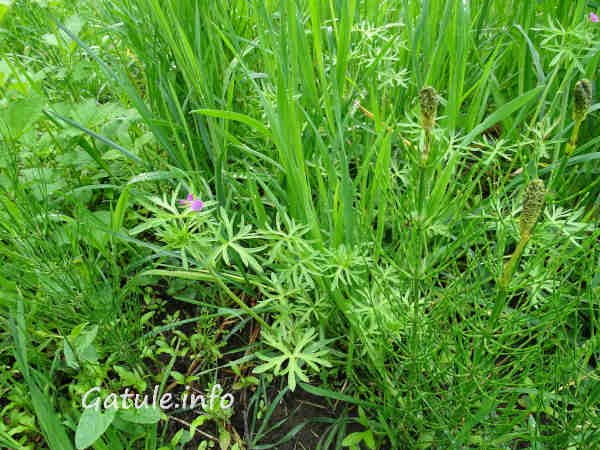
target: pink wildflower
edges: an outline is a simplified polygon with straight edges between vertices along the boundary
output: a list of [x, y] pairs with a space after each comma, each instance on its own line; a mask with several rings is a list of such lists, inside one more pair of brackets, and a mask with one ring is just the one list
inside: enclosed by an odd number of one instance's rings
[[183, 199], [179, 200], [179, 204], [183, 205], [187, 205], [190, 209], [190, 210], [195, 212], [200, 211], [204, 207], [204, 203], [199, 199], [195, 198], [193, 194], [189, 193], [186, 199]]

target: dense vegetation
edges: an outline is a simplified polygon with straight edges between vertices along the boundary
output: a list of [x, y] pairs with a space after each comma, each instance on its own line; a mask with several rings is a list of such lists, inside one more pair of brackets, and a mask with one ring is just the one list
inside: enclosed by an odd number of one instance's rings
[[[123, 0], [114, 1], [0, 0], [0, 299], [0, 448], [100, 449], [473, 448], [600, 449], [600, 150], [600, 108], [592, 89], [600, 68], [600, 4], [592, 1], [416, 0]], [[165, 409], [130, 406], [84, 409], [81, 399], [95, 386], [100, 399], [121, 392], [152, 393], [232, 393], [235, 403]]]

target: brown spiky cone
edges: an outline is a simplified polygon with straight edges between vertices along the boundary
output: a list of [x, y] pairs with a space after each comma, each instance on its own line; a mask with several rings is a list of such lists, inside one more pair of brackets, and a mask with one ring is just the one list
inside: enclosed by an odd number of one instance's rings
[[436, 91], [432, 86], [422, 88], [419, 94], [419, 99], [421, 111], [421, 118], [422, 126], [425, 132], [425, 145], [421, 157], [422, 163], [426, 162], [429, 156], [430, 139], [431, 131], [435, 123], [439, 101], [439, 97]]
[[544, 206], [546, 191], [544, 183], [541, 179], [533, 179], [526, 188], [524, 196], [520, 222], [519, 226], [520, 230], [520, 240], [511, 257], [504, 267], [503, 274], [499, 284], [504, 288], [508, 286], [513, 272], [522, 253], [526, 245], [531, 237], [532, 231], [540, 216]]
[[587, 79], [582, 79], [577, 82], [575, 86], [574, 93], [574, 103], [573, 118], [576, 122], [580, 122], [584, 120], [591, 106], [592, 102], [592, 87], [591, 82]]
[[528, 239], [531, 235], [533, 228], [538, 220], [543, 208], [546, 192], [544, 182], [540, 179], [535, 179], [530, 182], [525, 191], [520, 222], [520, 233], [522, 239]]
[[585, 119], [588, 113], [592, 103], [592, 83], [587, 79], [581, 79], [576, 83], [574, 91], [573, 118], [575, 124], [569, 141], [566, 147], [566, 154], [571, 155], [575, 150], [577, 143], [580, 126]]
[[431, 131], [435, 123], [439, 101], [438, 95], [436, 91], [433, 87], [428, 86], [422, 89], [419, 94], [419, 98], [421, 110], [422, 127], [426, 130]]

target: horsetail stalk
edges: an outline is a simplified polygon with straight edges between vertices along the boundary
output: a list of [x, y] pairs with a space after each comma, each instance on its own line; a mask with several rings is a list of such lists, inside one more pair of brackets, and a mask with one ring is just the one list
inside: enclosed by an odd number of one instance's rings
[[534, 226], [537, 222], [544, 206], [545, 189], [544, 182], [540, 179], [534, 179], [528, 186], [526, 190], [523, 205], [520, 222], [520, 229], [521, 239], [529, 239]]
[[520, 240], [511, 257], [504, 267], [503, 275], [499, 284], [504, 288], [510, 283], [511, 276], [520, 257], [526, 245], [531, 237], [533, 229], [539, 218], [543, 209], [546, 191], [544, 183], [541, 179], [535, 179], [527, 186], [524, 197], [523, 205], [519, 227], [520, 231]]
[[585, 78], [576, 83], [574, 91], [574, 102], [573, 113], [574, 127], [569, 141], [566, 148], [566, 154], [571, 155], [575, 149], [577, 143], [580, 126], [585, 119], [587, 115], [592, 102], [592, 89], [591, 82]]
[[430, 151], [431, 132], [436, 120], [437, 110], [439, 102], [439, 98], [435, 89], [429, 86], [422, 89], [419, 94], [419, 99], [421, 111], [421, 118], [422, 126], [425, 132], [425, 142], [421, 157], [421, 161], [424, 165], [428, 159]]

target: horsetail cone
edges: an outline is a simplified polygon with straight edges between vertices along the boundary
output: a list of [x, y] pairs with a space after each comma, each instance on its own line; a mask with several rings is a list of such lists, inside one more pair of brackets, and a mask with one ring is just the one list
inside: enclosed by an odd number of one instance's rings
[[585, 118], [592, 103], [592, 86], [590, 81], [586, 79], [582, 79], [577, 82], [575, 86], [574, 93], [574, 102], [573, 119], [577, 122], [582, 122]]
[[421, 111], [422, 126], [426, 131], [430, 131], [435, 123], [439, 98], [436, 90], [432, 87], [425, 87], [420, 91], [419, 96]]
[[528, 239], [542, 211], [546, 192], [544, 182], [540, 179], [534, 179], [526, 188], [524, 197], [520, 223], [520, 233], [522, 239]]

